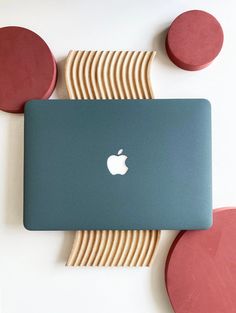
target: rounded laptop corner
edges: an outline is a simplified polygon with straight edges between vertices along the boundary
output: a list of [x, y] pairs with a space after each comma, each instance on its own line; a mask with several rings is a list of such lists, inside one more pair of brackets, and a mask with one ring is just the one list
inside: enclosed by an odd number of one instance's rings
[[24, 215], [23, 221], [23, 225], [26, 230], [30, 231], [34, 230], [32, 226], [25, 217]]

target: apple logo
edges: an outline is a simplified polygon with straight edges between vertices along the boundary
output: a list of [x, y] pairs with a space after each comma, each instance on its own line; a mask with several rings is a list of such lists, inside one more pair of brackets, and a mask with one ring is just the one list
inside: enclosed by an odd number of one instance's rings
[[123, 153], [123, 149], [120, 149], [117, 154], [118, 155], [112, 155], [108, 157], [107, 162], [107, 167], [109, 171], [112, 175], [117, 175], [117, 174], [121, 175], [125, 175], [127, 173], [128, 169], [128, 168], [125, 163], [128, 157], [125, 155], [121, 153]]

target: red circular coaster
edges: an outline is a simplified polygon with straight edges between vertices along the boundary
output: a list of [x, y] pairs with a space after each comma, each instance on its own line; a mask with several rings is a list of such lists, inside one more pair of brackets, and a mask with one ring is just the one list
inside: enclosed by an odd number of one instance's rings
[[166, 263], [166, 284], [169, 297], [175, 313], [225, 313], [235, 313], [236, 307], [236, 208], [215, 209], [213, 216], [213, 226], [210, 230], [196, 231], [184, 231], [179, 234], [172, 245]]
[[35, 33], [27, 29], [20, 27], [4, 27], [0, 29], [0, 62], [1, 66], [0, 75], [0, 109], [8, 112], [19, 113], [23, 112], [25, 102], [32, 99], [45, 99], [49, 97], [53, 91], [56, 81], [56, 62], [47, 44]]
[[214, 16], [206, 12], [199, 10], [193, 10], [182, 13], [174, 20], [169, 29], [166, 40], [166, 48], [169, 58], [179, 67], [183, 69], [193, 71], [203, 69], [211, 63], [219, 53], [223, 44], [223, 31], [221, 26]]

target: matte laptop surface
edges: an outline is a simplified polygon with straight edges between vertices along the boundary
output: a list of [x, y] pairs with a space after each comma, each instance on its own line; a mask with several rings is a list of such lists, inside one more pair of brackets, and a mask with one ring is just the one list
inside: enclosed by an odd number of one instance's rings
[[211, 111], [209, 101], [202, 99], [167, 99], [165, 100], [68, 100], [30, 101], [25, 107], [25, 143], [24, 166], [24, 224], [27, 229], [34, 230], [96, 230], [115, 229], [119, 230], [134, 229], [204, 229], [210, 227], [212, 222], [211, 179]]

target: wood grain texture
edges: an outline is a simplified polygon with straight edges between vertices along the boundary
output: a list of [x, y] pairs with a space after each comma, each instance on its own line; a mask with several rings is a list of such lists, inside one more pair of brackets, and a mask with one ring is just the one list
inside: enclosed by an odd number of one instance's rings
[[[66, 85], [70, 99], [152, 99], [154, 97], [151, 85], [150, 75], [151, 65], [156, 53], [153, 51], [70, 51], [67, 58], [65, 72]], [[160, 234], [160, 230], [97, 230], [83, 231], [77, 230], [75, 236], [74, 241], [70, 255], [67, 262], [67, 266], [150, 266], [157, 250]]]
[[70, 51], [66, 63], [65, 75], [66, 77], [66, 84], [70, 99], [149, 99], [154, 98], [150, 80], [150, 74], [151, 64], [155, 56], [156, 52], [152, 51]]
[[125, 231], [111, 230], [96, 231], [90, 230], [92, 231], [76, 231], [74, 242], [67, 264], [69, 266], [150, 266], [155, 255], [159, 240], [160, 235], [160, 231], [154, 230], [135, 230], [133, 231], [129, 230]]

